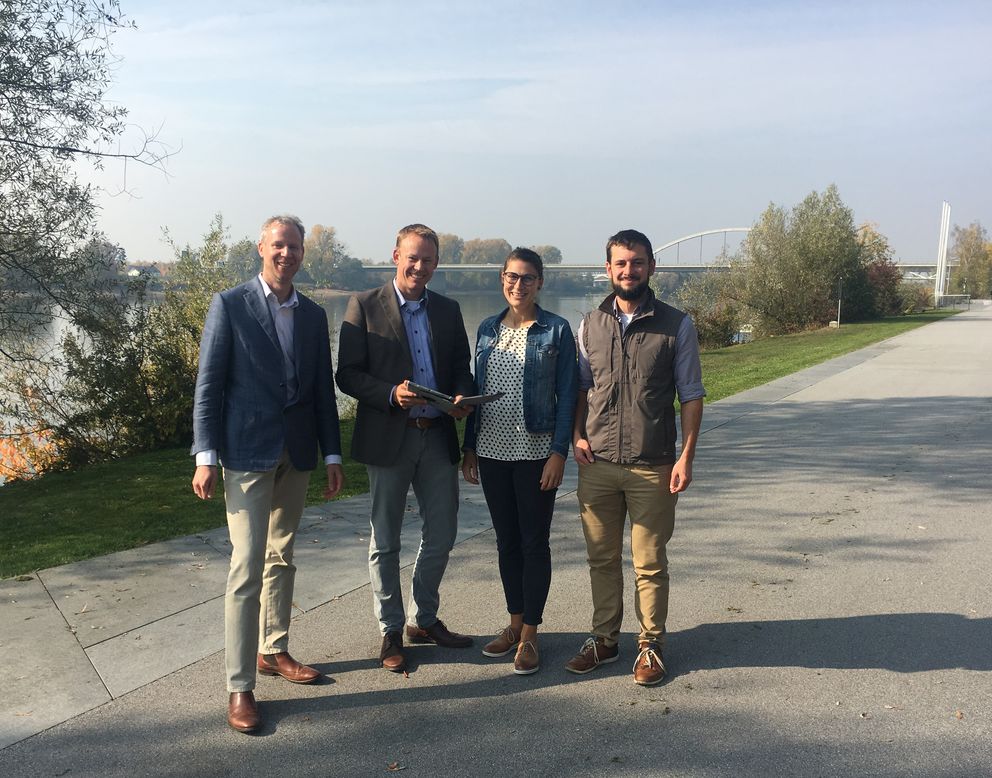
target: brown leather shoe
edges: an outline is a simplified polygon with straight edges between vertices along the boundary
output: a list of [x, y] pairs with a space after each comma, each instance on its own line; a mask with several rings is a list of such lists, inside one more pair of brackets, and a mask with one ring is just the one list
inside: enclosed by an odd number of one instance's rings
[[406, 634], [411, 643], [434, 644], [449, 648], [464, 648], [472, 646], [474, 640], [469, 636], [463, 635], [449, 631], [442, 621], [438, 620], [428, 628], [417, 627], [410, 625], [406, 625]]
[[520, 636], [513, 631], [512, 627], [507, 626], [501, 633], [483, 647], [482, 654], [488, 657], [501, 657], [509, 653], [515, 649], [520, 641]]
[[382, 667], [393, 672], [401, 672], [405, 670], [406, 666], [406, 660], [403, 651], [403, 636], [401, 632], [396, 631], [387, 633], [383, 638], [380, 654], [380, 661]]
[[666, 669], [663, 663], [662, 650], [658, 643], [651, 641], [639, 641], [639, 653], [635, 661], [633, 668], [634, 679], [637, 684], [645, 686], [651, 686], [659, 684], [665, 679]]
[[603, 638], [599, 637], [590, 637], [585, 641], [580, 652], [566, 663], [565, 669], [575, 674], [585, 674], [594, 670], [602, 664], [615, 662], [619, 657], [619, 646], [607, 647]]
[[515, 656], [513, 672], [518, 675], [525, 675], [532, 674], [538, 671], [540, 667], [539, 660], [539, 655], [535, 644], [530, 641], [521, 641], [518, 648]]
[[286, 652], [270, 655], [258, 654], [257, 663], [257, 669], [260, 674], [271, 676], [279, 676], [293, 683], [304, 684], [312, 683], [321, 677], [321, 673], [314, 668], [301, 664]]
[[261, 719], [252, 690], [245, 692], [232, 692], [229, 697], [228, 716], [228, 723], [233, 729], [246, 734], [255, 732], [261, 726]]

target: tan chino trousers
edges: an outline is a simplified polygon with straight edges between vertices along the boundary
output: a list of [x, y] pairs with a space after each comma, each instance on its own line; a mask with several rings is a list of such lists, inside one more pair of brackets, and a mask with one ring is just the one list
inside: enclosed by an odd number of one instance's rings
[[623, 616], [623, 585], [622, 552], [626, 515], [630, 515], [632, 558], [636, 581], [635, 613], [640, 626], [639, 639], [664, 643], [669, 597], [669, 578], [666, 546], [673, 533], [677, 495], [670, 494], [669, 487], [672, 465], [652, 466], [619, 465], [603, 460], [579, 467], [578, 496], [589, 564], [593, 604], [592, 634], [611, 646], [617, 644]]
[[256, 653], [274, 654], [288, 650], [288, 632], [291, 615], [296, 567], [292, 563], [295, 535], [305, 503], [310, 472], [295, 470], [285, 450], [275, 469], [262, 472], [224, 470], [224, 488], [232, 555], [225, 599], [225, 664], [229, 692], [252, 691], [256, 686]]

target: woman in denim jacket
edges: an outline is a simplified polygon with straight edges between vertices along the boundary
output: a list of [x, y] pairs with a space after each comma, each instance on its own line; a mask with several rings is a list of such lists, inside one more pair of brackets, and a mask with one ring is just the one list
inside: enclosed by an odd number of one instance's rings
[[511, 623], [482, 649], [485, 656], [502, 657], [515, 649], [514, 673], [524, 675], [538, 671], [537, 627], [541, 623], [551, 581], [550, 529], [557, 487], [561, 483], [571, 437], [578, 382], [575, 340], [566, 319], [539, 308], [535, 299], [543, 284], [543, 263], [538, 253], [517, 247], [506, 260], [501, 275], [502, 289], [509, 307], [479, 324], [475, 357], [475, 375], [480, 394], [504, 393], [500, 399], [483, 405], [467, 419], [462, 470], [467, 482], [482, 485], [496, 533], [500, 573]]

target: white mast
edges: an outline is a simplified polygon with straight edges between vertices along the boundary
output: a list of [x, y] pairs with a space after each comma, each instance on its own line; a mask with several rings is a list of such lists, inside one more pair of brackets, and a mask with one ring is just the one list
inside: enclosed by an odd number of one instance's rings
[[938, 245], [937, 268], [934, 292], [934, 304], [939, 308], [941, 299], [946, 293], [949, 274], [947, 264], [947, 245], [950, 223], [950, 206], [947, 201], [943, 201], [940, 231]]

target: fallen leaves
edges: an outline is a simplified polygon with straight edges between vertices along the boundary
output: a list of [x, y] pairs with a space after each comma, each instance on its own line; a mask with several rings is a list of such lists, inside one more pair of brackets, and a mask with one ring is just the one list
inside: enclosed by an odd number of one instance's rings
[[402, 765], [397, 762], [392, 762], [387, 764], [387, 770], [391, 772], [395, 772], [407, 769], [407, 767]]

